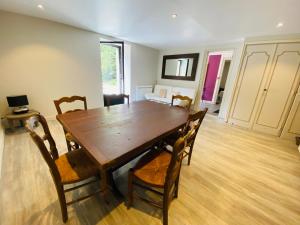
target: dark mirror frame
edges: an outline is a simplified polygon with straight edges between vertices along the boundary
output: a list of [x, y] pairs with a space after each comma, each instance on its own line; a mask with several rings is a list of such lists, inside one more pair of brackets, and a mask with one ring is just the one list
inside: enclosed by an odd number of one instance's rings
[[[169, 55], [165, 55], [163, 56], [162, 73], [161, 78], [163, 79], [167, 79], [182, 80], [195, 81], [196, 76], [197, 64], [198, 66], [199, 53], [191, 53], [189, 54], [185, 54]], [[181, 77], [183, 76], [177, 76], [165, 74], [166, 60], [169, 59], [177, 59], [179, 58], [193, 58], [193, 63], [192, 67], [191, 76], [187, 77], [189, 76]]]

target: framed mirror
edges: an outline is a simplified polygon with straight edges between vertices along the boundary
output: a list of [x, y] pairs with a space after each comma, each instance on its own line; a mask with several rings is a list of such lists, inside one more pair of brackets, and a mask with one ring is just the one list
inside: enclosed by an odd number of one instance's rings
[[199, 53], [193, 53], [191, 54], [185, 54], [171, 55], [167, 55], [163, 56], [162, 73], [161, 79], [165, 79], [186, 80], [193, 81], [195, 80], [198, 61], [199, 57]]

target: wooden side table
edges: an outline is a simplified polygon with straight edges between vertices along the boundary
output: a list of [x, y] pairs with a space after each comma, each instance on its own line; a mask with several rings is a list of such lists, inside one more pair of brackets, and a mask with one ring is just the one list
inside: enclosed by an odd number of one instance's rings
[[13, 131], [15, 130], [14, 121], [16, 120], [20, 122], [21, 126], [23, 126], [25, 120], [31, 117], [32, 116], [40, 114], [38, 111], [33, 110], [29, 110], [27, 113], [19, 114], [15, 114], [11, 113], [6, 115], [5, 118], [7, 119], [9, 126], [9, 128]]

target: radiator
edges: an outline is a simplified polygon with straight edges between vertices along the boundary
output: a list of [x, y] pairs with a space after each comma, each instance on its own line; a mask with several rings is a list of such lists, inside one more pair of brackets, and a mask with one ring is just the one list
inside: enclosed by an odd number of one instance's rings
[[136, 86], [135, 100], [138, 101], [145, 100], [145, 94], [148, 93], [152, 93], [153, 87], [152, 85], [145, 85], [141, 86]]

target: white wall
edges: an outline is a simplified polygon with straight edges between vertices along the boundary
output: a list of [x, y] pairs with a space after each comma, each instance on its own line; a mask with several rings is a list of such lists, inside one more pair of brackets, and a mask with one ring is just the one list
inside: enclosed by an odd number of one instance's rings
[[[202, 53], [204, 49], [201, 47], [198, 48], [196, 46], [195, 48], [173, 49], [169, 49], [161, 50], [159, 54], [158, 70], [157, 83], [160, 84], [167, 85], [184, 87], [193, 88], [197, 89], [199, 82], [199, 78], [200, 78], [199, 74], [201, 73], [201, 67], [203, 59], [203, 55]], [[165, 55], [182, 54], [186, 54], [189, 53], [200, 53], [200, 55], [197, 68], [196, 76], [196, 80], [194, 81], [184, 81], [167, 79], [163, 79], [161, 78], [162, 70], [162, 66], [163, 56]]]
[[7, 108], [5, 96], [10, 95], [27, 94], [29, 98], [30, 106], [39, 111], [46, 116], [53, 117], [56, 113], [53, 100], [63, 96], [78, 95], [82, 95], [87, 96], [89, 108], [98, 107], [102, 105], [102, 93], [100, 67], [99, 40], [99, 35], [95, 33], [85, 31], [61, 24], [26, 16], [0, 11], [0, 24], [1, 30], [0, 53], [0, 72], [1, 76], [0, 91], [0, 113], [3, 114]]
[[141, 85], [153, 85], [156, 83], [159, 52], [158, 50], [150, 48], [135, 44], [131, 44], [131, 93], [132, 98], [130, 99], [135, 100], [135, 96], [136, 86]]
[[[233, 56], [224, 93], [221, 107], [219, 115], [219, 118], [227, 120], [234, 87], [238, 72], [239, 65], [243, 48], [244, 42], [237, 42], [235, 43], [229, 43], [217, 45], [210, 45], [191, 48], [175, 49], [169, 49], [160, 51], [159, 61], [158, 66], [158, 70], [157, 83], [166, 85], [186, 87], [195, 88], [197, 91], [195, 102], [195, 110], [200, 106], [200, 101], [205, 77], [206, 67], [206, 60], [209, 52], [214, 51], [220, 51], [233, 50]], [[188, 53], [200, 53], [200, 55], [196, 73], [196, 77], [195, 81], [183, 81], [177, 80], [161, 79], [162, 67], [162, 60], [164, 55], [181, 54], [186, 54]]]
[[0, 123], [0, 179], [1, 179], [2, 163], [3, 154], [4, 148], [4, 132], [1, 122]]
[[[100, 67], [100, 48], [99, 41], [104, 38], [113, 40], [113, 37], [109, 37], [62, 24], [32, 17], [0, 11], [0, 74], [1, 78], [0, 87], [0, 115], [5, 114], [7, 107], [6, 96], [10, 95], [27, 94], [29, 98], [30, 107], [40, 111], [45, 116], [53, 118], [56, 114], [53, 100], [63, 96], [78, 95], [83, 95], [87, 97], [89, 108], [99, 107], [103, 105], [101, 72]], [[126, 42], [126, 46], [125, 51], [130, 49], [129, 53], [125, 53], [125, 57], [129, 58], [129, 65], [125, 66], [125, 72], [131, 73], [126, 75], [129, 81], [130, 94], [134, 97], [135, 91], [135, 86], [145, 84], [154, 84], [156, 80], [158, 51], [154, 49], [142, 46], [134, 43]]]

